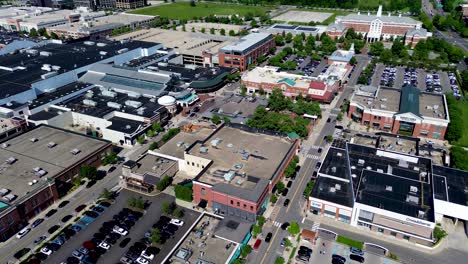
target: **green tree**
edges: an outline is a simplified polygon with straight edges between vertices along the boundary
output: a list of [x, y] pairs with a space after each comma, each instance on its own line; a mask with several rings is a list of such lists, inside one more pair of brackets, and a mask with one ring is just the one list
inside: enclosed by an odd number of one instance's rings
[[186, 32], [186, 27], [184, 23], [182, 26], [182, 31], [185, 32]]
[[92, 166], [85, 165], [80, 168], [80, 170], [79, 174], [80, 178], [86, 178], [90, 180], [94, 180], [96, 179], [97, 171], [96, 167]]
[[291, 222], [289, 227], [288, 228], [288, 232], [292, 235], [294, 236], [300, 233], [300, 227], [298, 223], [296, 222]]
[[213, 118], [211, 120], [214, 124], [218, 125], [217, 124], [221, 123], [221, 119], [219, 115], [215, 114], [211, 117]]
[[242, 258], [246, 258], [252, 251], [252, 247], [250, 245], [246, 245], [244, 246], [243, 246], [241, 250], [241, 254]]
[[193, 26], [191, 29], [192, 32], [195, 32], [195, 28]]
[[164, 131], [164, 129], [161, 125], [161, 124], [156, 122], [152, 124], [152, 129], [156, 132], [160, 132]]
[[176, 135], [180, 132], [180, 128], [172, 128], [168, 130], [167, 133], [162, 136], [162, 140], [163, 142], [167, 142]]
[[285, 259], [283, 257], [279, 256], [278, 256], [275, 261], [274, 264], [284, 264], [285, 263]]
[[226, 34], [226, 32], [224, 28], [221, 28], [220, 31], [220, 35], [225, 36]]
[[185, 186], [180, 185], [176, 185], [174, 189], [176, 198], [179, 199], [190, 202], [193, 200], [193, 192], [192, 188]]
[[384, 63], [385, 64], [389, 64], [391, 61], [393, 57], [392, 52], [390, 49], [384, 49], [380, 55], [380, 59], [379, 57], [380, 62]]
[[405, 47], [402, 39], [400, 38], [396, 38], [393, 42], [391, 49], [393, 55], [396, 56], [401, 56], [405, 51]]
[[280, 89], [274, 89], [268, 100], [268, 107], [273, 111], [282, 111], [289, 108], [291, 103], [289, 99], [285, 97]]
[[145, 143], [145, 137], [146, 136], [142, 135], [137, 138], [137, 142], [141, 145]]
[[258, 225], [256, 224], [252, 226], [252, 235], [255, 239], [258, 235], [258, 234], [262, 233], [262, 228]]
[[157, 149], [158, 146], [156, 142], [151, 142], [149, 146], [149, 150], [153, 150]]
[[337, 119], [338, 121], [342, 121], [343, 119], [343, 112], [342, 114], [341, 112], [337, 114]]
[[127, 199], [128, 206], [140, 209], [144, 209], [145, 207], [145, 202], [142, 198], [131, 196]]
[[174, 211], [176, 207], [175, 203], [169, 202], [167, 201], [163, 201], [161, 205], [161, 210], [164, 214], [171, 215]]
[[446, 231], [442, 229], [439, 225], [436, 225], [433, 232], [434, 236], [436, 239], [436, 241], [439, 241], [447, 236], [447, 235]]
[[223, 122], [226, 123], [226, 124], [231, 122], [231, 121], [228, 117], [224, 116], [223, 118]]
[[258, 26], [257, 23], [258, 22], [254, 19], [252, 19], [250, 23], [250, 26], [254, 28]]
[[166, 189], [172, 182], [172, 178], [166, 175], [163, 178], [158, 181], [157, 186], [156, 186], [158, 191], [162, 191]]
[[264, 216], [260, 215], [261, 216], [258, 216], [257, 220], [257, 224], [262, 227], [264, 224], [266, 220]]
[[195, 7], [196, 5], [194, 0], [191, 0], [190, 3], [190, 5], [191, 7]]
[[58, 35], [54, 32], [51, 32], [50, 37], [50, 38], [55, 39], [59, 39]]
[[296, 35], [293, 40], [293, 48], [298, 51], [300, 52], [304, 50], [303, 41], [303, 39], [301, 35]]
[[272, 194], [270, 198], [270, 202], [273, 204], [275, 204], [277, 202], [278, 198], [276, 195]]
[[215, 29], [214, 28], [210, 28], [210, 34], [214, 35], [215, 33]]
[[32, 37], [37, 37], [38, 35], [38, 33], [36, 29], [34, 28], [32, 28], [29, 32], [29, 36]]
[[279, 181], [276, 185], [276, 189], [278, 193], [281, 193], [285, 188], [285, 186], [283, 182]]
[[114, 164], [117, 162], [118, 158], [117, 154], [115, 152], [111, 152], [105, 156], [102, 162], [103, 165]]
[[206, 30], [207, 29], [203, 28], [199, 31], [204, 34], [206, 31]]
[[146, 134], [147, 137], [154, 137], [155, 134], [153, 130], [152, 131], [151, 129], [147, 131]]
[[293, 37], [292, 33], [288, 32], [286, 35], [285, 39], [286, 43], [291, 43], [293, 38]]
[[369, 49], [370, 53], [374, 56], [380, 56], [384, 50], [385, 49], [383, 43], [381, 42], [374, 42], [369, 45]]
[[350, 61], [351, 66], [352, 65], [356, 65], [357, 63], [357, 61], [355, 57], [353, 56]]
[[325, 138], [325, 139], [327, 142], [331, 142], [333, 139], [332, 135], [327, 135]]
[[451, 166], [458, 169], [464, 170], [468, 170], [468, 150], [467, 152], [464, 148], [457, 146], [452, 146], [450, 150], [450, 154]]
[[173, 212], [172, 215], [177, 218], [182, 218], [184, 215], [184, 210], [178, 207], [176, 207]]
[[231, 29], [230, 31], [229, 29], [229, 36], [236, 36], [236, 35], [235, 31]]
[[161, 234], [160, 233], [159, 229], [156, 228], [151, 231], [150, 241], [153, 243], [157, 244], [161, 244], [163, 240], [163, 238]]

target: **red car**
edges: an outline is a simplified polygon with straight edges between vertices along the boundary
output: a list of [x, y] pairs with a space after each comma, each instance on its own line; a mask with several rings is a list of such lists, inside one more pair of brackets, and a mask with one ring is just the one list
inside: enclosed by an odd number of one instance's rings
[[261, 239], [257, 239], [253, 247], [256, 251], [259, 247], [262, 241]]

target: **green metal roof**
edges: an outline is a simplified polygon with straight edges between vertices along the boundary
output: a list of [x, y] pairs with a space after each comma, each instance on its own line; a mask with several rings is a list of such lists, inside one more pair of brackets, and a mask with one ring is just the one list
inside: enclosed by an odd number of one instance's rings
[[287, 134], [289, 138], [294, 139], [300, 138], [300, 137], [297, 133], [293, 132], [291, 132]]
[[418, 116], [421, 116], [419, 112], [419, 97], [420, 91], [415, 87], [411, 85], [404, 85], [401, 90], [400, 104], [398, 113], [407, 113], [409, 112], [414, 114]]
[[284, 82], [291, 86], [294, 86], [295, 84], [295, 83], [292, 79], [288, 78], [283, 78], [277, 81], [277, 83], [279, 83]]

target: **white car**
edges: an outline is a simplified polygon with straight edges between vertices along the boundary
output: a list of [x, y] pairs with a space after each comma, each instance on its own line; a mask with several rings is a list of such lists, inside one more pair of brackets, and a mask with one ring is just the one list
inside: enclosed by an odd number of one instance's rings
[[142, 264], [148, 264], [149, 262], [148, 260], [143, 257], [138, 257], [136, 260], [137, 263]]
[[169, 222], [172, 224], [179, 226], [183, 226], [184, 222], [184, 221], [177, 219], [173, 219]]
[[154, 259], [154, 255], [150, 253], [146, 252], [146, 250], [145, 250], [141, 253], [141, 257], [146, 258], [144, 259], [150, 260], [150, 261]]
[[123, 236], [126, 236], [128, 233], [128, 231], [118, 226], [114, 226], [113, 231], [113, 232]]
[[31, 230], [31, 228], [25, 228], [21, 230], [20, 230], [16, 236], [19, 240], [20, 239], [30, 232]]
[[48, 256], [50, 256], [52, 254], [52, 250], [46, 247], [42, 247], [44, 248], [41, 248], [40, 252]]
[[101, 242], [98, 246], [107, 250], [111, 249], [110, 248], [110, 245], [104, 242]]

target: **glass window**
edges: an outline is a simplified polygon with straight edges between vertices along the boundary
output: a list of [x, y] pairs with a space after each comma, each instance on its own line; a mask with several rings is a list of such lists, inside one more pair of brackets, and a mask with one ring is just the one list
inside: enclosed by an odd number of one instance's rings
[[201, 194], [204, 195], [206, 194], [206, 189], [202, 188], [201, 190]]

